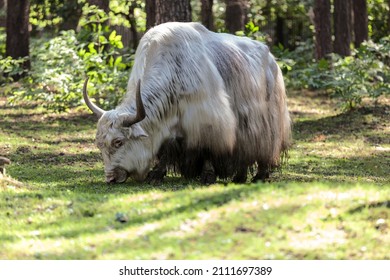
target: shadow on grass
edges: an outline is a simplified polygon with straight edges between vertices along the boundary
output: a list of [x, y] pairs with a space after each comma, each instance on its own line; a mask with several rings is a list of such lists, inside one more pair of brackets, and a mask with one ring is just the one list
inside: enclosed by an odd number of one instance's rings
[[71, 114], [67, 116], [57, 116], [51, 117], [44, 114], [36, 113], [9, 113], [6, 118], [0, 119], [0, 125], [3, 132], [12, 135], [16, 135], [16, 136], [29, 139], [34, 138], [41, 140], [41, 137], [47, 137], [47, 135], [56, 135], [64, 133], [71, 135], [78, 132], [83, 132], [96, 127], [96, 120], [91, 114]]
[[373, 180], [373, 179], [379, 183], [390, 183], [390, 158], [387, 152], [376, 153], [376, 156], [339, 158], [315, 156], [316, 155], [311, 155], [308, 160], [289, 164], [286, 169], [287, 173], [293, 173], [292, 178], [287, 177], [283, 178], [289, 180], [308, 181], [320, 181], [322, 180], [338, 182], [357, 182], [361, 181], [369, 182]]
[[[72, 259], [86, 259], [102, 257], [106, 257], [113, 253], [116, 260], [122, 253], [124, 258], [129, 259], [129, 256], [137, 257], [143, 259], [153, 259], [154, 254], [158, 258], [159, 253], [168, 250], [172, 251], [167, 259], [183, 259], [187, 256], [203, 250], [209, 253], [202, 258], [208, 258], [229, 259], [229, 254], [234, 255], [235, 243], [226, 244], [221, 248], [221, 241], [224, 237], [229, 238], [233, 236], [244, 238], [249, 235], [253, 239], [254, 236], [262, 236], [267, 229], [245, 223], [245, 220], [239, 219], [239, 221], [232, 220], [221, 233], [219, 221], [215, 220], [210, 221], [201, 227], [203, 232], [200, 236], [199, 229], [195, 229], [180, 236], [176, 235], [175, 230], [180, 231], [179, 227], [174, 226], [170, 228], [162, 227], [157, 227], [143, 233], [121, 237], [120, 230], [130, 227], [134, 227], [161, 221], [165, 225], [164, 220], [168, 220], [172, 218], [179, 218], [184, 224], [190, 218], [196, 218], [198, 213], [223, 206], [240, 196], [244, 196], [256, 191], [259, 186], [252, 186], [245, 192], [239, 190], [231, 191], [224, 195], [208, 195], [195, 204], [190, 203], [170, 210], [150, 215], [138, 220], [131, 220], [117, 229], [119, 234], [112, 234], [107, 237], [104, 252], [97, 252], [93, 255], [89, 252], [69, 247], [59, 252], [54, 252], [49, 248], [40, 254], [35, 256], [36, 258], [51, 259], [61, 259], [65, 257]], [[264, 224], [274, 222], [275, 217], [294, 214], [297, 209], [301, 209], [302, 205], [296, 204], [284, 205], [257, 213], [256, 217], [256, 221], [263, 221]], [[95, 243], [93, 236], [103, 233], [105, 231], [98, 227], [85, 229], [81, 229], [48, 236], [48, 238], [56, 238], [65, 236], [70, 238], [74, 238], [88, 233], [91, 237], [85, 246], [90, 245]], [[255, 259], [264, 259], [263, 252], [254, 250], [254, 253], [240, 253], [240, 258]], [[180, 213], [192, 213], [192, 216], [185, 219], [180, 218]], [[220, 232], [221, 235], [214, 236], [214, 232]], [[206, 236], [209, 232], [212, 236]], [[258, 247], [258, 243], [252, 246]], [[131, 253], [127, 252], [131, 247]], [[209, 203], [210, 199], [213, 203]], [[176, 251], [178, 255], [174, 255]]]
[[[168, 196], [164, 196], [156, 199], [152, 197], [141, 203], [130, 203], [125, 207], [125, 211], [131, 215], [128, 222], [122, 224], [116, 221], [114, 213], [117, 211], [110, 206], [110, 217], [104, 217], [103, 221], [94, 223], [90, 222], [81, 223], [77, 220], [81, 219], [94, 220], [99, 215], [107, 215], [103, 211], [105, 203], [111, 204], [110, 200], [118, 198], [115, 191], [111, 192], [105, 188], [104, 193], [95, 192], [96, 188], [87, 185], [80, 189], [76, 188], [72, 189], [72, 193], [67, 195], [67, 199], [73, 201], [69, 205], [60, 207], [72, 208], [72, 212], [77, 214], [65, 215], [55, 221], [54, 225], [65, 225], [74, 222], [79, 228], [73, 229], [60, 228], [55, 230], [51, 230], [49, 234], [42, 234], [41, 238], [57, 238], [61, 237], [70, 238], [76, 238], [84, 234], [93, 235], [98, 234], [113, 229], [121, 230], [126, 228], [149, 223], [156, 222], [186, 213], [193, 214], [202, 211], [207, 211], [211, 209], [223, 206], [234, 200], [249, 196], [252, 192], [257, 192], [265, 186], [261, 185], [244, 185], [238, 188], [225, 188], [221, 191], [214, 193], [201, 193], [186, 200], [179, 204], [175, 203], [170, 209], [157, 209], [150, 213], [139, 213], [133, 212], [137, 207], [141, 209], [143, 204], [148, 202], [155, 204], [170, 205], [169, 200], [173, 199], [180, 201], [180, 196], [184, 195], [188, 197], [188, 194], [183, 194], [182, 191], [189, 187], [192, 189], [202, 187], [194, 185], [188, 186], [183, 186], [178, 190], [174, 187], [169, 187], [165, 186], [161, 187], [145, 186], [146, 188], [139, 187], [134, 189], [129, 188], [127, 193], [132, 194], [147, 193], [152, 190], [161, 190], [167, 193]], [[37, 199], [42, 201], [50, 197], [50, 199], [64, 199], [57, 187], [55, 192], [43, 194], [41, 190], [34, 191], [29, 194], [6, 194], [8, 201], [24, 199], [28, 203], [29, 198], [33, 200]], [[38, 228], [43, 232], [48, 228], [52, 228], [53, 224], [46, 221], [33, 225], [34, 228]], [[8, 234], [3, 232], [1, 239], [5, 241], [12, 241], [20, 238]], [[120, 196], [127, 194], [121, 187]]]
[[365, 140], [373, 144], [377, 144], [382, 143], [389, 144], [390, 138], [388, 134], [383, 133], [372, 136], [373, 131], [384, 128], [390, 125], [389, 116], [390, 106], [383, 105], [377, 107], [361, 108], [334, 116], [311, 120], [305, 120], [299, 121], [299, 118], [294, 124], [295, 138], [296, 140], [307, 141], [311, 139], [318, 134], [331, 135], [341, 137], [348, 135], [354, 135], [361, 134], [365, 136]]
[[386, 208], [390, 209], [390, 200], [386, 200], [388, 201], [380, 201], [372, 202], [365, 204], [359, 206], [352, 209], [348, 211], [349, 214], [353, 214], [358, 213], [364, 210], [364, 209], [381, 208]]

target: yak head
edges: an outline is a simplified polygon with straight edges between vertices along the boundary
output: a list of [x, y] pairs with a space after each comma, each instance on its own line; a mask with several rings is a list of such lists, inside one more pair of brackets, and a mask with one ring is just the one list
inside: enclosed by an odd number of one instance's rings
[[97, 125], [96, 144], [102, 154], [104, 165], [105, 177], [107, 183], [123, 183], [129, 176], [133, 177], [137, 180], [143, 180], [149, 168], [153, 157], [148, 146], [149, 141], [148, 136], [139, 123], [146, 117], [144, 106], [141, 99], [140, 80], [136, 88], [136, 113], [131, 113], [127, 111], [117, 109], [106, 111], [100, 108], [91, 102], [87, 93], [87, 87], [88, 79], [85, 80], [83, 91], [83, 95], [85, 103], [94, 114], [98, 116], [99, 120]]

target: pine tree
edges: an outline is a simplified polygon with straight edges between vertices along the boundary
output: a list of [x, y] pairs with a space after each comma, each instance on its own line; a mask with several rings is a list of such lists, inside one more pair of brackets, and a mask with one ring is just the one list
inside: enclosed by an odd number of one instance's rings
[[156, 20], [155, 25], [160, 24], [166, 22], [173, 21], [188, 22], [192, 21], [190, 0], [172, 0], [168, 1], [164, 0], [156, 0]]
[[320, 59], [325, 57], [332, 52], [332, 41], [331, 18], [331, 9], [330, 0], [316, 0], [314, 4], [314, 11], [315, 33], [316, 59]]
[[248, 1], [249, 0], [225, 0], [226, 8], [225, 24], [226, 28], [229, 32], [234, 34], [235, 32], [240, 31], [245, 29], [245, 24], [247, 23]]
[[[29, 16], [30, 0], [19, 0], [17, 1], [8, 1], [7, 6], [7, 26], [6, 49], [6, 55], [16, 59], [19, 58], [29, 57]], [[23, 65], [23, 69], [30, 69], [30, 61], [28, 58]], [[15, 76], [14, 79], [18, 80], [21, 76]]]
[[351, 11], [350, 0], [334, 0], [334, 32], [335, 37], [334, 46], [334, 52], [342, 56], [346, 56], [350, 55], [351, 31], [351, 17], [350, 19]]
[[367, 1], [365, 0], [355, 0], [351, 2], [353, 2], [354, 22], [355, 47], [359, 47], [362, 42], [368, 39], [368, 22], [367, 5]]

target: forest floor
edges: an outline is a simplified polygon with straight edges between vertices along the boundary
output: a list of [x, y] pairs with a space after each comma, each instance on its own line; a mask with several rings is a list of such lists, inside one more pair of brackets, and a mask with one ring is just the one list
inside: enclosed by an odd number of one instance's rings
[[269, 183], [228, 184], [222, 181], [210, 186], [205, 186], [170, 175], [162, 186], [141, 185], [131, 180], [119, 185], [105, 185], [101, 156], [94, 144], [96, 121], [87, 111], [75, 111], [59, 114], [50, 113], [33, 104], [10, 106], [5, 97], [0, 97], [0, 155], [10, 158], [12, 162], [7, 168], [7, 176], [0, 179], [0, 259], [390, 259], [390, 153], [390, 99], [383, 98], [376, 104], [344, 113], [339, 110], [336, 101], [323, 94], [306, 91], [290, 92], [289, 106], [294, 122], [294, 142], [286, 165], [273, 175]]

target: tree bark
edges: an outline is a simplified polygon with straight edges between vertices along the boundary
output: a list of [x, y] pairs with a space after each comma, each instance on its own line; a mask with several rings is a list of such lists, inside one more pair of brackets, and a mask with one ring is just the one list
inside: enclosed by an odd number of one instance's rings
[[129, 14], [128, 18], [130, 25], [130, 30], [132, 35], [133, 43], [133, 48], [136, 49], [138, 45], [138, 39], [137, 24], [135, 14], [135, 8], [137, 7], [137, 3], [136, 2], [132, 2], [129, 7]]
[[228, 32], [233, 34], [238, 31], [241, 31], [245, 29], [245, 24], [247, 23], [248, 1], [249, 0], [225, 0], [226, 8], [225, 22], [225, 26], [228, 31]]
[[367, 5], [367, 1], [365, 0], [353, 0], [354, 25], [355, 45], [355, 47], [359, 47], [362, 42], [368, 39], [368, 20]]
[[[16, 59], [18, 58], [29, 57], [29, 10], [30, 4], [29, 0], [19, 0], [17, 1], [9, 1], [7, 7], [7, 21], [6, 52], [6, 56], [10, 56]], [[23, 65], [24, 69], [30, 69], [30, 61], [29, 58]], [[17, 79], [21, 77], [13, 77]]]
[[155, 25], [160, 24], [166, 22], [175, 21], [184, 22], [188, 22], [192, 21], [190, 0], [169, 0], [171, 1], [163, 0], [156, 0], [156, 20]]
[[201, 0], [201, 14], [202, 24], [207, 28], [210, 30], [214, 30], [214, 20], [212, 8], [213, 8], [213, 0]]
[[332, 52], [332, 41], [331, 18], [331, 9], [330, 0], [316, 0], [314, 4], [314, 12], [315, 34], [315, 41], [316, 53], [315, 51], [316, 59], [318, 60], [325, 57]]
[[156, 21], [156, 0], [146, 0], [145, 3], [145, 11], [147, 16], [146, 19], [146, 28], [147, 30], [154, 26]]
[[284, 45], [282, 46], [287, 47], [287, 41], [285, 37], [285, 19], [282, 17], [278, 15], [277, 14], [276, 21], [276, 25], [275, 29], [276, 33], [276, 39], [274, 43]]
[[334, 27], [335, 33], [334, 52], [342, 56], [349, 56], [351, 52], [350, 53], [351, 33], [351, 20], [350, 18], [351, 12], [350, 0], [334, 0]]

